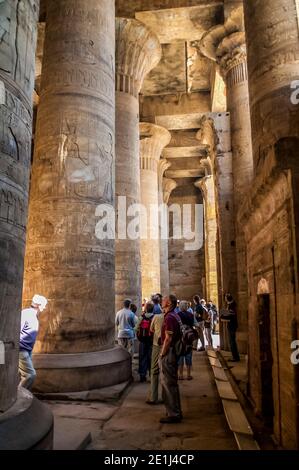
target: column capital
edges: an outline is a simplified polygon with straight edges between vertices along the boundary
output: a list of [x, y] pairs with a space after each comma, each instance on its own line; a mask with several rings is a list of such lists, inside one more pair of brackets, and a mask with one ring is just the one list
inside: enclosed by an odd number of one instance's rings
[[196, 135], [196, 139], [204, 146], [206, 146], [207, 153], [208, 152], [213, 151], [216, 147], [218, 143], [219, 139], [216, 132], [214, 120], [210, 117], [204, 116], [200, 121], [200, 127]]
[[205, 201], [208, 202], [215, 201], [215, 194], [214, 179], [213, 175], [208, 175], [198, 180], [194, 183], [194, 186], [201, 190]]
[[163, 178], [163, 202], [166, 204], [168, 204], [171, 194], [177, 187], [177, 183], [175, 180], [167, 178]]
[[127, 93], [137, 97], [140, 92], [145, 76], [160, 62], [162, 54], [162, 49], [158, 37], [144, 24], [134, 19], [116, 18], [116, 91]]
[[230, 72], [236, 69], [240, 69], [233, 78], [233, 82], [236, 83], [247, 80], [247, 56], [243, 6], [241, 6], [232, 10], [230, 15], [223, 25], [219, 25], [212, 28], [204, 34], [200, 42], [200, 49], [203, 55], [218, 63], [220, 66], [221, 72], [224, 78], [228, 78]]
[[162, 180], [166, 171], [171, 167], [171, 162], [163, 158], [158, 162], [158, 173], [159, 179], [161, 179]]
[[140, 132], [140, 161], [141, 169], [147, 169], [155, 171], [159, 170], [158, 169], [158, 163], [160, 159], [163, 149], [170, 143], [171, 137], [170, 132], [166, 129], [160, 126], [154, 124], [141, 122], [139, 126]]

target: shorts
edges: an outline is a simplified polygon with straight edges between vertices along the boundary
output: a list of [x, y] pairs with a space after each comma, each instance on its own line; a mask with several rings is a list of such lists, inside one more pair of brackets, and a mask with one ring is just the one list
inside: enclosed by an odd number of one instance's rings
[[186, 366], [192, 366], [192, 350], [191, 350], [186, 354], [184, 355], [179, 357], [178, 364], [179, 366], [183, 366], [185, 362]]

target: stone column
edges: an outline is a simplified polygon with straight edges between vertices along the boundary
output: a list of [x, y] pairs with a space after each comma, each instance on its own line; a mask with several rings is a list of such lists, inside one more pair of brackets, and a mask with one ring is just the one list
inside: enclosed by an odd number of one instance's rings
[[160, 273], [160, 239], [159, 214], [158, 210], [159, 204], [158, 165], [162, 151], [169, 143], [171, 139], [171, 134], [167, 129], [150, 123], [140, 123], [140, 160], [141, 182], [141, 202], [147, 211], [147, 229], [143, 236], [146, 235], [146, 239], [141, 238], [141, 256], [142, 278], [142, 298], [150, 298], [152, 294], [157, 293], [161, 291]]
[[[166, 220], [160, 218], [160, 275], [161, 291], [162, 295], [166, 295], [169, 291], [169, 276], [168, 253], [168, 242], [169, 228]], [[159, 202], [160, 208], [163, 204], [167, 205], [168, 201], [166, 203], [164, 200], [163, 184], [164, 176], [165, 172], [171, 167], [171, 163], [164, 158], [159, 161], [158, 166], [158, 178], [159, 198]], [[165, 224], [167, 225], [165, 228]]]
[[[116, 18], [116, 25], [116, 197], [126, 197], [126, 204], [119, 209], [121, 216], [133, 204], [139, 204], [141, 200], [140, 189], [139, 135], [139, 94], [144, 79], [151, 69], [157, 65], [161, 57], [161, 48], [158, 38], [144, 24], [132, 19]], [[118, 234], [116, 245], [116, 310], [121, 308], [124, 298], [130, 298], [141, 309], [141, 266], [140, 239], [128, 239], [126, 233]]]
[[299, 9], [298, 2], [291, 0], [265, 0], [261, 2], [257, 0], [244, 1], [244, 8], [248, 57], [249, 88], [250, 94], [250, 106], [252, 121], [253, 156], [256, 175], [271, 173], [271, 167], [277, 162], [271, 161], [271, 148], [280, 138], [299, 136], [298, 87], [299, 74], [298, 67], [299, 43], [298, 39], [299, 17]]
[[[53, 422], [51, 413], [27, 391], [19, 389], [18, 362], [22, 292], [29, 179], [30, 167], [33, 105], [32, 100], [34, 84], [35, 56], [39, 1], [29, 0], [23, 2], [11, 1], [0, 4], [0, 167], [0, 340], [4, 347], [3, 356], [0, 361], [0, 449], [25, 449], [34, 447], [41, 440], [41, 447], [51, 447], [51, 430]], [[26, 430], [26, 435], [18, 432], [22, 423]], [[38, 415], [45, 421], [39, 425]], [[46, 434], [50, 439], [45, 441]]]
[[205, 236], [205, 252], [206, 274], [206, 284], [207, 300], [212, 300], [218, 308], [218, 283], [217, 260], [217, 225], [216, 212], [215, 189], [214, 179], [213, 175], [207, 175], [207, 176], [199, 180], [195, 183], [195, 186], [200, 189], [203, 195], [204, 203], [204, 214]]
[[122, 382], [130, 377], [130, 357], [123, 349], [114, 348], [115, 339], [114, 312], [115, 243], [113, 239], [105, 239], [101, 236], [99, 219], [103, 213], [101, 205], [113, 209], [114, 199], [114, 175], [115, 79], [114, 70], [115, 32], [114, 1], [110, 0], [49, 0], [47, 4], [47, 18], [40, 99], [38, 111], [33, 164], [25, 269], [24, 303], [28, 304], [34, 293], [41, 293], [49, 299], [49, 305], [41, 320], [41, 326], [35, 350], [34, 360], [37, 370], [36, 390], [43, 392], [73, 392], [90, 390]]
[[[299, 408], [298, 383], [298, 365], [291, 364], [289, 352], [290, 343], [298, 338], [299, 301], [298, 263], [299, 255], [299, 197], [298, 192], [299, 182], [298, 159], [299, 117], [298, 92], [299, 68], [299, 8], [298, 1], [290, 0], [244, 0], [244, 7], [247, 45], [248, 51], [248, 64], [254, 168], [256, 177], [254, 186], [244, 208], [243, 221], [246, 225], [246, 236], [250, 257], [249, 261], [250, 303], [250, 329], [253, 338], [250, 343], [249, 370], [250, 392], [256, 406], [261, 410], [261, 370], [263, 366], [259, 356], [260, 348], [260, 339], [256, 330], [258, 326], [256, 288], [258, 280], [256, 273], [266, 265], [271, 267], [270, 272], [265, 272], [270, 288], [271, 327], [273, 364], [274, 431], [275, 439], [283, 448], [292, 449], [299, 448], [298, 412]], [[297, 336], [291, 324], [297, 324]]]
[[[167, 231], [166, 229], [167, 235], [165, 239], [162, 235], [161, 240], [160, 248], [161, 252], [160, 256], [161, 270], [161, 289], [162, 295], [170, 295], [170, 283], [169, 260], [169, 219], [167, 215]], [[177, 187], [177, 182], [172, 179], [163, 177], [162, 180], [162, 203], [168, 206], [169, 201], [171, 194]]]
[[[234, 215], [233, 186], [232, 156], [231, 147], [231, 134], [230, 117], [229, 113], [217, 113], [210, 117], [203, 117], [200, 124], [200, 129], [196, 136], [200, 143], [207, 146], [208, 157], [207, 160], [202, 160], [202, 164], [214, 176], [215, 192], [215, 201], [217, 232], [217, 240], [216, 251], [217, 249], [218, 290], [219, 308], [224, 309], [224, 293], [231, 292], [235, 297], [237, 294], [237, 282], [235, 252], [234, 242], [235, 238]], [[230, 350], [227, 334], [227, 326], [224, 322], [220, 322], [220, 344], [222, 350]]]
[[222, 74], [226, 81], [227, 89], [227, 105], [231, 115], [232, 150], [233, 158], [234, 206], [235, 216], [237, 276], [238, 286], [237, 298], [239, 325], [239, 344], [241, 352], [247, 352], [247, 328], [248, 292], [246, 249], [243, 229], [238, 220], [238, 212], [245, 194], [250, 188], [253, 178], [253, 162], [251, 136], [251, 123], [250, 116], [246, 48], [244, 27], [243, 8], [239, 7], [231, 12], [225, 24], [210, 30], [203, 38], [201, 44], [201, 49], [206, 55], [219, 63]]

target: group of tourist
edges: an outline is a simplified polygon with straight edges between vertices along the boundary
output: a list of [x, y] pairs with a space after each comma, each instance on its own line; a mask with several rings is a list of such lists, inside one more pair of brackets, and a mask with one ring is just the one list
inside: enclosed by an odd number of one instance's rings
[[[140, 382], [146, 382], [148, 372], [150, 376], [150, 385], [148, 397], [146, 403], [152, 405], [160, 403], [158, 390], [161, 374], [162, 397], [167, 413], [166, 417], [161, 418], [161, 423], [171, 423], [180, 422], [182, 418], [178, 380], [184, 380], [184, 368], [186, 364], [187, 380], [192, 380], [192, 359], [193, 349], [200, 351], [205, 351], [205, 336], [209, 347], [213, 347], [212, 333], [216, 331], [219, 318], [216, 306], [211, 301], [207, 302], [196, 295], [193, 300], [194, 308], [188, 301], [179, 301], [173, 294], [162, 299], [161, 294], [156, 294], [150, 300], [144, 299], [141, 317], [136, 317], [136, 306], [131, 304], [129, 299], [124, 302], [124, 308], [116, 314], [116, 325], [118, 329], [118, 338], [119, 344], [125, 347], [133, 357], [135, 340], [139, 339], [139, 370]], [[235, 337], [235, 333], [237, 325], [235, 304], [232, 297], [228, 294], [226, 298], [228, 309], [223, 316], [232, 326], [231, 344], [233, 360], [239, 360]], [[183, 344], [183, 338], [187, 337], [186, 328], [189, 332], [189, 338], [195, 339], [184, 345], [184, 349], [179, 351], [178, 346]], [[198, 339], [202, 345], [198, 348]]]
[[[127, 349], [133, 358], [135, 345], [139, 339], [139, 374], [141, 382], [145, 382], [149, 372], [150, 377], [150, 385], [148, 397], [146, 403], [152, 405], [159, 404], [159, 384], [161, 380], [162, 392], [162, 399], [168, 414], [159, 421], [163, 423], [171, 423], [180, 422], [182, 418], [178, 380], [184, 380], [184, 368], [186, 364], [187, 380], [192, 380], [192, 359], [193, 349], [200, 351], [205, 350], [205, 336], [209, 347], [213, 347], [212, 333], [216, 328], [219, 321], [217, 309], [211, 301], [207, 303], [197, 295], [193, 300], [194, 304], [193, 308], [187, 301], [178, 301], [174, 294], [163, 298], [160, 294], [155, 294], [151, 300], [144, 303], [143, 310], [139, 317], [137, 307], [129, 300], [124, 300], [123, 309], [117, 313], [115, 321], [118, 331], [118, 344]], [[39, 323], [39, 317], [46, 307], [48, 299], [39, 295], [34, 295], [30, 307], [22, 311], [21, 320], [20, 347], [19, 360], [20, 386], [31, 390], [36, 374], [32, 361], [32, 353], [38, 333]], [[231, 295], [227, 293], [226, 298], [227, 309], [219, 316], [228, 323], [228, 330], [233, 361], [239, 361], [240, 359], [236, 342], [237, 318], [236, 303]], [[202, 344], [198, 349], [198, 338]]]

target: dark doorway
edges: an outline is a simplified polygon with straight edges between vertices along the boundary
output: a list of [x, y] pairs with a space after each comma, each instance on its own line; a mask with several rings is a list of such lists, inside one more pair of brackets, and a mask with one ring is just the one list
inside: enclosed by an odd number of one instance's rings
[[261, 378], [262, 404], [262, 415], [266, 425], [273, 428], [274, 409], [273, 394], [273, 380], [272, 373], [273, 359], [271, 345], [271, 335], [270, 312], [270, 294], [264, 294], [262, 295], [258, 295], [258, 318], [259, 336], [260, 356]]

